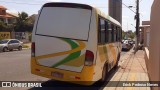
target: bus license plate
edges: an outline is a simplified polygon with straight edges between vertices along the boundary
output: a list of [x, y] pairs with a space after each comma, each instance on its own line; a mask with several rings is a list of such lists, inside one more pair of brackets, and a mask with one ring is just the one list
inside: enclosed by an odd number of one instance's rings
[[59, 72], [52, 72], [52, 76], [55, 77], [59, 78], [63, 78], [63, 74]]

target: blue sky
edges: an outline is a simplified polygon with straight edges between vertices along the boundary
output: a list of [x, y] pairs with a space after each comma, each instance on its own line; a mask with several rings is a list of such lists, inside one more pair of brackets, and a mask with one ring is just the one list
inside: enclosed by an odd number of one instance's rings
[[[9, 9], [8, 11], [13, 13], [25, 11], [26, 12], [30, 15], [35, 14], [37, 14], [38, 10], [40, 10], [41, 7], [44, 3], [49, 2], [67, 2], [82, 3], [96, 6], [97, 7], [103, 11], [103, 12], [107, 14], [108, 12], [108, 0], [0, 0], [0, 5], [4, 6]], [[123, 10], [122, 21], [123, 30], [128, 31], [126, 30], [131, 30], [135, 31], [135, 21], [134, 19], [135, 13], [130, 10], [125, 6], [124, 5], [122, 6]], [[153, 0], [140, 0], [140, 17], [141, 21], [150, 20], [150, 12], [151, 6], [153, 2]], [[132, 9], [134, 12], [135, 10], [135, 1], [137, 0], [123, 0], [123, 4], [124, 4], [128, 6], [134, 6]]]

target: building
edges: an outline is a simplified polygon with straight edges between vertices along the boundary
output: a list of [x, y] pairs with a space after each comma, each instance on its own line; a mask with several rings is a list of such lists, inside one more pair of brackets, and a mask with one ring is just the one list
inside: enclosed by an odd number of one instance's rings
[[[145, 46], [145, 57], [146, 65], [148, 70], [149, 80], [152, 81], [157, 81], [156, 85], [157, 84], [158, 84], [160, 80], [160, 21], [159, 19], [160, 13], [159, 9], [160, 11], [160, 0], [154, 0], [153, 5], [152, 3], [151, 12], [150, 21], [149, 25], [150, 23], [149, 40], [149, 46], [147, 49]], [[151, 90], [160, 90], [160, 87], [151, 87]], [[148, 28], [149, 28], [149, 26], [145, 27]], [[146, 31], [148, 31], [147, 29]]]
[[142, 21], [142, 26], [140, 26], [140, 30], [141, 28], [140, 33], [140, 43], [143, 43], [143, 46], [149, 48], [150, 36], [150, 21]]
[[7, 8], [3, 6], [0, 6], [0, 21], [1, 21], [7, 24], [11, 24], [15, 22], [16, 21], [16, 17], [18, 17], [10, 13], [6, 12]]
[[108, 10], [109, 15], [118, 21], [119, 21], [120, 24], [122, 24], [122, 0], [109, 0], [108, 7], [109, 5], [109, 12]]

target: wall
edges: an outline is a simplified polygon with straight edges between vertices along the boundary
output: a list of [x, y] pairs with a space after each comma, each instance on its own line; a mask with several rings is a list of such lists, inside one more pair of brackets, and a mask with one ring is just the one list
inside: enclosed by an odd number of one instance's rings
[[[159, 18], [160, 14], [160, 0], [154, 0], [154, 2], [151, 9], [151, 27], [150, 38], [150, 42], [149, 51], [150, 49], [149, 57], [149, 61], [150, 65], [147, 67], [149, 67], [149, 71], [150, 81], [160, 81], [160, 22]], [[160, 90], [160, 87], [153, 87], [152, 90]]]
[[143, 37], [144, 43], [144, 47], [149, 47], [150, 37], [150, 26], [144, 26], [142, 30], [143, 32]]

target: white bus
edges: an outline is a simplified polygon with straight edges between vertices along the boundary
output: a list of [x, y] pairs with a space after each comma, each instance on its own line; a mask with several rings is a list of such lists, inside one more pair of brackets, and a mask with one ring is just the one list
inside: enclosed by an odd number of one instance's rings
[[41, 9], [38, 16], [37, 20], [36, 20], [32, 34], [32, 45], [31, 68], [31, 73], [56, 80], [69, 82], [81, 84], [86, 85], [90, 85], [97, 81], [101, 80], [104, 81], [106, 77], [106, 75], [113, 67], [117, 66], [120, 57], [121, 47], [121, 24], [109, 16], [104, 14], [99, 10], [91, 6], [83, 4], [71, 3], [46, 3]]

